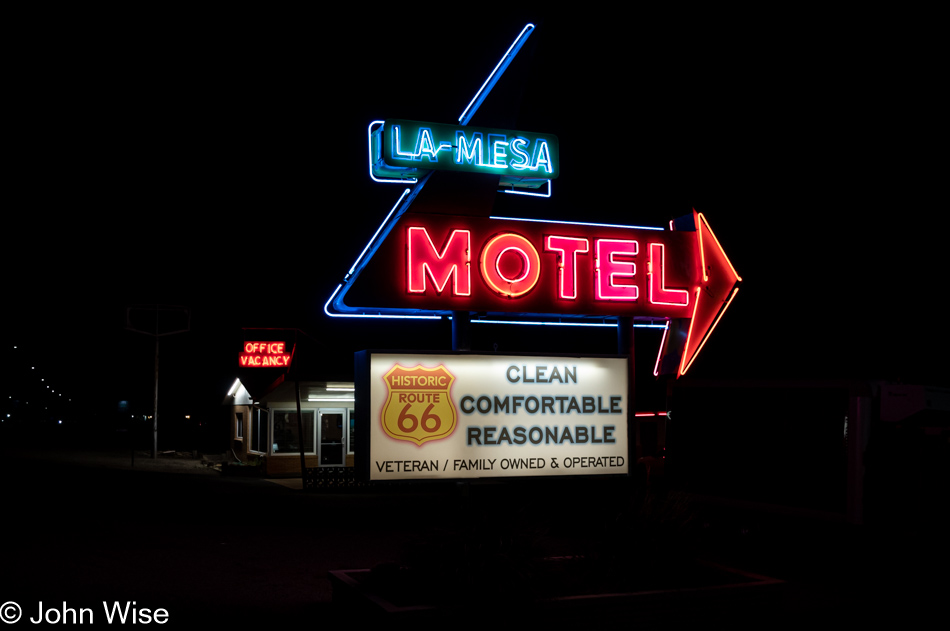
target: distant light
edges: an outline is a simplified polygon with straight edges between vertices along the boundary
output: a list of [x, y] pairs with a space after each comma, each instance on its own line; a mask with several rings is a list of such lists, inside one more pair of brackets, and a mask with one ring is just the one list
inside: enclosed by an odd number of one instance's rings
[[237, 389], [240, 383], [239, 377], [238, 379], [237, 377], [228, 392], [226, 396], [233, 396], [233, 395]]
[[62, 420], [60, 420], [59, 419], [58, 424], [62, 424]]

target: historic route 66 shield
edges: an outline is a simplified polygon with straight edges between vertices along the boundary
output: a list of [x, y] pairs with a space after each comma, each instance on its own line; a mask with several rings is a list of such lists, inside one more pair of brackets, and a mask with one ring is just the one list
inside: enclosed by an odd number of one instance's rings
[[388, 397], [383, 407], [381, 420], [384, 431], [394, 439], [411, 441], [421, 446], [424, 442], [441, 439], [451, 435], [457, 425], [457, 412], [450, 395], [450, 389], [455, 377], [441, 364], [433, 369], [419, 365], [409, 368], [396, 364], [383, 376], [388, 390]]

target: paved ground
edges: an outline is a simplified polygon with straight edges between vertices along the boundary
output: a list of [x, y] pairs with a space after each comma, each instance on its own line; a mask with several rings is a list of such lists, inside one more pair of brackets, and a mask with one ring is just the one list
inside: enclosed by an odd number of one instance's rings
[[124, 454], [31, 453], [3, 460], [6, 554], [3, 600], [52, 603], [75, 602], [76, 607], [105, 600], [134, 599], [142, 606], [163, 607], [193, 621], [234, 621], [260, 617], [293, 619], [331, 600], [326, 570], [355, 565], [363, 567], [396, 558], [398, 524], [379, 528], [389, 515], [398, 515], [401, 507], [383, 497], [370, 500], [361, 512], [366, 522], [348, 512], [345, 498], [313, 496], [288, 487], [284, 481], [227, 478], [194, 460], [167, 457], [156, 463], [137, 458], [134, 469]]
[[636, 604], [602, 611], [649, 628], [673, 628], [704, 618], [728, 619], [739, 626], [792, 627], [815, 619], [860, 622], [891, 614], [912, 621], [944, 600], [946, 581], [928, 570], [946, 558], [946, 544], [923, 536], [900, 539], [846, 526], [697, 505], [694, 499], [675, 493], [638, 502], [622, 485], [598, 489], [567, 483], [556, 486], [454, 486], [358, 495], [318, 495], [299, 491], [299, 481], [228, 478], [194, 458], [165, 456], [157, 462], [138, 457], [133, 468], [129, 452], [86, 452], [52, 449], [3, 453], [1, 473], [5, 567], [0, 603], [20, 603], [25, 616], [35, 616], [41, 600], [45, 606], [89, 607], [99, 617], [103, 601], [135, 601], [138, 607], [168, 609], [171, 623], [180, 625], [261, 623], [280, 627], [348, 619], [353, 614], [333, 605], [328, 570], [422, 564], [444, 568], [463, 557], [466, 570], [445, 573], [462, 590], [482, 590], [472, 614], [490, 620], [505, 591], [536, 577], [473, 587], [473, 576], [483, 577], [486, 565], [517, 572], [519, 553], [597, 558], [614, 569], [627, 567], [647, 590], [652, 576], [669, 578], [697, 557], [785, 581], [776, 591], [750, 592], [740, 600], [722, 595], [682, 596], [656, 601], [648, 613]]

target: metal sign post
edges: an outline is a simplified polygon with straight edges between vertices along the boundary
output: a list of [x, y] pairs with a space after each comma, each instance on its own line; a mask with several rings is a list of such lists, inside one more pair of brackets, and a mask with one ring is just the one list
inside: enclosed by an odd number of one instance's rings
[[[152, 442], [151, 455], [152, 459], [157, 459], [158, 409], [159, 363], [159, 337], [190, 331], [190, 309], [182, 306], [147, 305], [127, 307], [127, 315], [126, 330], [155, 337], [154, 388], [152, 426]], [[183, 328], [161, 331], [160, 318], [161, 313], [174, 313], [185, 317], [185, 324]], [[154, 312], [154, 330], [143, 330], [133, 323], [133, 316], [134, 312]]]

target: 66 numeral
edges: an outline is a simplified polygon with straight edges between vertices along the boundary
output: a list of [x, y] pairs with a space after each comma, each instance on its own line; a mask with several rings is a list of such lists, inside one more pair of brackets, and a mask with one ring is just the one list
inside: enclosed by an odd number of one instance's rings
[[429, 404], [422, 414], [421, 421], [414, 415], [407, 413], [413, 404], [407, 403], [400, 413], [397, 420], [397, 424], [400, 430], [408, 434], [413, 432], [419, 427], [421, 422], [421, 429], [428, 433], [435, 433], [441, 428], [441, 420], [439, 416], [430, 412], [435, 404]]

